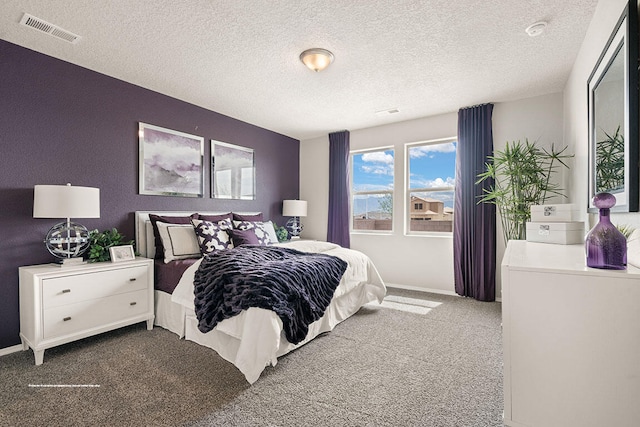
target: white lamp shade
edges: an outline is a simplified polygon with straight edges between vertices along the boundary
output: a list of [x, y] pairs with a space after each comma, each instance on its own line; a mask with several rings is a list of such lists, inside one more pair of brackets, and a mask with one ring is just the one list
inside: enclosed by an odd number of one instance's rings
[[307, 217], [307, 201], [297, 200], [283, 200], [283, 216], [296, 217]]
[[100, 190], [96, 188], [65, 185], [34, 185], [34, 201], [33, 218], [100, 218]]

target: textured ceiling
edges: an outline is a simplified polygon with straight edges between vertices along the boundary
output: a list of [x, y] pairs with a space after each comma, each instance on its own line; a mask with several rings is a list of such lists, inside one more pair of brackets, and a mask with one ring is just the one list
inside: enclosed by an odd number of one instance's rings
[[[349, 0], [134, 0], [1, 0], [0, 5], [0, 37], [4, 40], [298, 139], [307, 139], [343, 129], [352, 130], [455, 111], [461, 107], [487, 102], [501, 102], [562, 91], [597, 4], [598, 0], [389, 0], [385, 1]], [[77, 44], [71, 44], [18, 24], [25, 12], [83, 37]], [[297, 59], [301, 51], [315, 46], [331, 50], [337, 58], [329, 68], [317, 74], [309, 70]], [[524, 29], [539, 20], [549, 21], [544, 35], [529, 38]], [[375, 113], [397, 107], [401, 112], [387, 116]]]

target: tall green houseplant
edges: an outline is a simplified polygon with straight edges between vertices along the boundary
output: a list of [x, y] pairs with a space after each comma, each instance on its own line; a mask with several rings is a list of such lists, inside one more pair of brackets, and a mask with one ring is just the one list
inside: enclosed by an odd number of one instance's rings
[[564, 161], [573, 156], [565, 153], [568, 147], [558, 150], [552, 145], [550, 150], [538, 147], [526, 139], [524, 143], [519, 141], [507, 143], [504, 150], [495, 152], [493, 156], [489, 156], [484, 171], [477, 176], [477, 185], [489, 179], [493, 179], [494, 183], [486, 190], [478, 203], [490, 203], [495, 204], [501, 219], [505, 243], [509, 240], [522, 240], [526, 238], [526, 222], [531, 219], [530, 206], [544, 204], [551, 196], [558, 195], [564, 197], [563, 190], [552, 178], [560, 168], [570, 168]]

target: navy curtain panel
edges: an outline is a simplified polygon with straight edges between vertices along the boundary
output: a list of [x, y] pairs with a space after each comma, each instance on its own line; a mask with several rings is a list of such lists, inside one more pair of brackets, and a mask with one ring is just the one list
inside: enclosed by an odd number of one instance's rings
[[483, 188], [488, 188], [493, 183], [487, 180], [481, 185], [476, 183], [478, 173], [484, 171], [488, 156], [493, 155], [492, 118], [493, 103], [461, 109], [458, 113], [458, 141], [456, 161], [456, 181], [455, 188], [453, 241], [454, 257], [454, 271], [455, 289], [457, 294], [483, 301], [495, 301], [496, 251], [496, 205], [485, 203], [478, 203], [479, 198], [483, 193]]
[[345, 131], [329, 133], [330, 150], [329, 155], [329, 197], [327, 241], [338, 244], [346, 248], [350, 248], [349, 219], [349, 208], [350, 198], [349, 187], [350, 183], [349, 174], [349, 164], [350, 136], [349, 131]]

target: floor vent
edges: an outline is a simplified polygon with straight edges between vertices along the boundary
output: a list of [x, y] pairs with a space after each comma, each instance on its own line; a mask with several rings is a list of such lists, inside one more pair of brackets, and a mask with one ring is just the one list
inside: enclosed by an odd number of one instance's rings
[[75, 44], [79, 41], [81, 37], [57, 26], [34, 16], [25, 13], [21, 19], [20, 24], [48, 34], [59, 39]]

